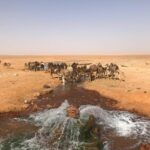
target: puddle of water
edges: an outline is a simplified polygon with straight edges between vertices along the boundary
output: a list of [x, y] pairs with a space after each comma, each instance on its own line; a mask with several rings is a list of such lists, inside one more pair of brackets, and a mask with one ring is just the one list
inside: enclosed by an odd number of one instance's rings
[[[7, 136], [4, 138], [0, 133], [0, 150], [7, 150], [8, 146], [12, 150], [72, 150], [80, 150], [83, 143], [79, 140], [80, 130], [80, 120], [85, 120], [89, 115], [93, 115], [96, 119], [97, 123], [101, 126], [101, 136], [100, 140], [104, 142], [104, 150], [136, 150], [140, 143], [150, 143], [150, 120], [138, 116], [124, 111], [112, 111], [103, 109], [97, 106], [87, 105], [82, 106], [79, 108], [80, 112], [80, 118], [76, 119], [70, 118], [66, 116], [66, 109], [69, 105], [66, 100], [61, 106], [55, 109], [44, 110], [44, 111], [30, 115], [30, 117], [25, 119], [15, 119], [20, 129], [27, 129], [25, 130], [19, 130], [15, 128], [8, 126], [10, 128], [15, 130], [11, 136]], [[33, 128], [37, 128], [35, 129], [33, 133]], [[10, 131], [7, 132], [10, 133]]]

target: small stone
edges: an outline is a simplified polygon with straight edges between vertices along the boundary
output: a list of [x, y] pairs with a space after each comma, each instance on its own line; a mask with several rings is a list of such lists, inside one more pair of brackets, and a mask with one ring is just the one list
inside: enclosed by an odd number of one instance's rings
[[77, 118], [79, 114], [79, 110], [74, 106], [72, 105], [68, 107], [67, 110], [67, 115], [72, 118]]
[[41, 93], [37, 92], [32, 95], [35, 97], [37, 97], [41, 95], [39, 94]]
[[46, 84], [42, 87], [44, 88], [48, 89], [46, 88], [51, 88], [50, 85]]
[[49, 94], [53, 92], [53, 89], [49, 88], [51, 89], [45, 89], [41, 92], [40, 96], [41, 95]]
[[31, 102], [28, 100], [24, 100], [24, 104], [29, 104]]
[[28, 108], [29, 106], [29, 104], [25, 104], [21, 107], [24, 109]]
[[47, 109], [53, 108], [52, 107], [52, 105], [48, 104], [46, 105]]

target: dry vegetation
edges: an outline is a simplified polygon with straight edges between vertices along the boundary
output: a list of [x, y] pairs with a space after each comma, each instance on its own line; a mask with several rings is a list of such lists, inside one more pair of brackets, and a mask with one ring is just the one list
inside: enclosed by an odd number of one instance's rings
[[23, 70], [24, 68], [24, 63], [30, 61], [45, 61], [43, 62], [50, 61], [64, 61], [68, 63], [73, 62], [89, 63], [90, 62], [94, 63], [99, 62], [103, 64], [113, 62], [119, 65], [121, 71], [120, 78], [126, 81], [109, 80], [109, 79], [96, 80], [92, 82], [87, 82], [82, 85], [89, 89], [93, 89], [98, 91], [102, 94], [106, 96], [117, 100], [118, 102], [117, 107], [129, 110], [134, 110], [145, 115], [150, 116], [150, 56], [0, 56], [0, 61], [1, 59], [3, 64], [5, 62], [9, 62], [12, 64], [10, 68], [9, 67], [5, 67], [0, 63], [0, 110], [1, 112], [13, 110], [21, 110], [24, 106], [24, 100], [29, 99], [33, 99], [42, 89], [44, 84], [50, 83], [52, 87], [57, 86], [60, 82], [56, 79], [52, 79], [49, 74], [50, 73], [27, 71]]

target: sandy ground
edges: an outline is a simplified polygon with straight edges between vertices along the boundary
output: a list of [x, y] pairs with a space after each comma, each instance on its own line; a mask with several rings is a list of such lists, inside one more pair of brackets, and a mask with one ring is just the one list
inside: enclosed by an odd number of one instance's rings
[[45, 61], [43, 62], [50, 61], [64, 61], [68, 63], [74, 62], [87, 63], [91, 62], [92, 63], [100, 62], [104, 64], [112, 62], [117, 63], [119, 66], [121, 71], [120, 78], [126, 81], [107, 80], [109, 79], [96, 80], [92, 82], [87, 82], [82, 85], [88, 89], [97, 90], [101, 94], [107, 97], [113, 98], [118, 101], [117, 107], [122, 108], [128, 110], [133, 110], [138, 112], [142, 114], [150, 116], [150, 56], [0, 56], [0, 61], [1, 59], [3, 64], [3, 62], [9, 62], [12, 64], [11, 68], [7, 68], [0, 64], [0, 112], [6, 112], [12, 110], [21, 110], [24, 106], [24, 100], [34, 99], [43, 88], [43, 84], [49, 84], [53, 87], [57, 87], [56, 86], [61, 83], [56, 79], [52, 79], [49, 74], [50, 73], [40, 72], [24, 71], [24, 63], [30, 61]]

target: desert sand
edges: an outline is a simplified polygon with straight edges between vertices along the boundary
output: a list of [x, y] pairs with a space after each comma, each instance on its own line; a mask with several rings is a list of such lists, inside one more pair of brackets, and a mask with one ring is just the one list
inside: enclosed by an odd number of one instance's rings
[[[0, 60], [3, 62], [0, 65], [0, 112], [17, 111], [25, 108], [24, 100], [36, 99], [36, 97], [40, 92], [43, 88], [43, 85], [48, 84], [53, 88], [61, 84], [59, 80], [55, 78], [52, 79], [49, 73], [43, 72], [42, 71], [36, 72], [32, 71], [24, 70], [24, 63], [31, 61], [42, 61], [46, 62], [51, 61], [64, 61], [68, 63], [74, 62], [85, 63], [95, 63], [100, 62], [103, 64], [113, 62], [119, 65], [120, 69], [120, 80], [99, 79], [91, 82], [86, 82], [81, 85], [86, 88], [98, 91], [100, 94], [113, 99], [118, 102], [116, 107], [127, 110], [131, 111], [135, 111], [141, 114], [145, 115], [150, 116], [150, 56], [146, 56], [141, 56], [0, 56]], [[2, 64], [5, 62], [9, 62], [12, 64], [10, 68], [4, 67]]]

